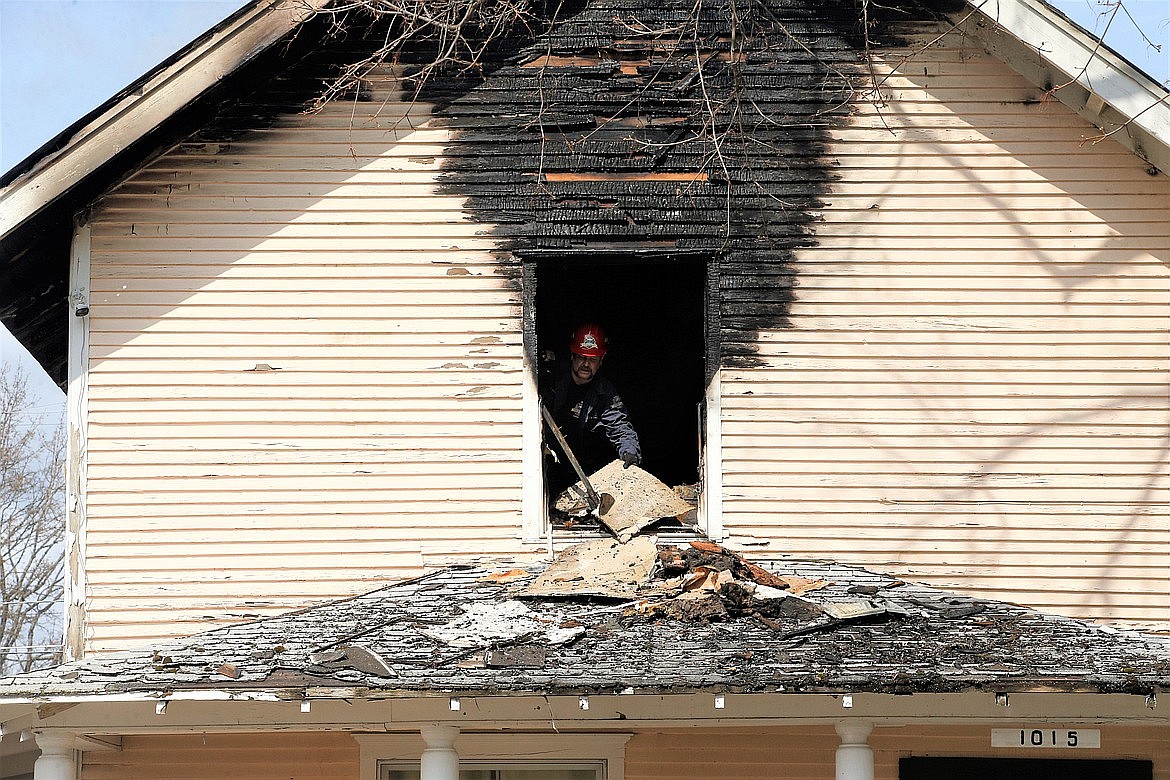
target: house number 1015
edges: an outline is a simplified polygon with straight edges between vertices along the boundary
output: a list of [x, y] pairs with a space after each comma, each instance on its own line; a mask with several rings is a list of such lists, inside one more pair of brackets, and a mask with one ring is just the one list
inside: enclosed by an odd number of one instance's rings
[[1043, 727], [1008, 729], [992, 729], [992, 747], [1031, 748], [1061, 748], [1068, 749], [1100, 748], [1100, 731], [1095, 729], [1077, 729]]

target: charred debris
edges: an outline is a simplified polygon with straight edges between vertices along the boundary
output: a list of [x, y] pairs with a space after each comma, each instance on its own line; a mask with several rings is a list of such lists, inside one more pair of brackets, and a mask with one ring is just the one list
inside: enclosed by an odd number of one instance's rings
[[[555, 530], [583, 530], [608, 532], [624, 543], [649, 528], [670, 529], [701, 535], [697, 522], [698, 485], [681, 485], [671, 488], [638, 466], [623, 467], [622, 461], [614, 460], [588, 477], [589, 486], [579, 482], [565, 489], [554, 502], [549, 515]], [[591, 506], [590, 489], [598, 498], [599, 506]]]
[[869, 599], [887, 587], [898, 587], [899, 581], [860, 590], [855, 599], [819, 602], [812, 594], [830, 585], [828, 581], [772, 573], [724, 547], [709, 541], [692, 541], [687, 546], [659, 545], [650, 537], [640, 536], [628, 542], [604, 540], [573, 546], [561, 554], [547, 569], [515, 596], [520, 599], [557, 598], [576, 600], [613, 600], [625, 602], [619, 617], [626, 624], [664, 619], [708, 623], [751, 618], [786, 639], [854, 620], [895, 618], [905, 613], [888, 605], [877, 605]]
[[[331, 648], [333, 660], [311, 656], [299, 673], [354, 682], [362, 678], [383, 687], [413, 688], [422, 680], [455, 692], [541, 691], [547, 693], [687, 692], [700, 689], [741, 692], [855, 691], [902, 694], [990, 689], [1148, 693], [1170, 682], [1170, 642], [1008, 604], [936, 590], [860, 569], [825, 562], [773, 561], [756, 564], [735, 551], [708, 540], [662, 545], [654, 535], [640, 534], [627, 541], [599, 539], [566, 548], [549, 564], [487, 570], [476, 566], [456, 567], [410, 584], [422, 598], [412, 605], [414, 614], [391, 619], [397, 630], [416, 634], [409, 649], [389, 646], [377, 638], [381, 626]], [[443, 603], [447, 608], [427, 611], [426, 605]]]

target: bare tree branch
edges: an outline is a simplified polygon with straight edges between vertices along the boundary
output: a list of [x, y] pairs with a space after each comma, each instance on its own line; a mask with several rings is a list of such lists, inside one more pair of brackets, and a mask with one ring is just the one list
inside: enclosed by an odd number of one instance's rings
[[35, 417], [26, 377], [20, 372], [6, 367], [0, 371], [0, 673], [19, 673], [59, 663], [61, 632], [60, 611], [63, 601], [64, 474], [65, 439], [62, 427], [46, 434]]

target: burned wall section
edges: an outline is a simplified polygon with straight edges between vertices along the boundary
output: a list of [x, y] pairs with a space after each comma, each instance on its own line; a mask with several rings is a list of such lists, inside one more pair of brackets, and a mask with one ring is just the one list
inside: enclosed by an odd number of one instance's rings
[[850, 1], [763, 0], [755, 4], [594, 0], [574, 16], [553, 24], [519, 55], [467, 90], [433, 79], [424, 88], [423, 99], [440, 105], [439, 120], [459, 133], [443, 177], [447, 191], [466, 197], [469, 209], [519, 257], [553, 256], [581, 263], [602, 256], [705, 257], [715, 282], [707, 312], [710, 365], [753, 364], [757, 332], [784, 327], [797, 285], [794, 252], [816, 242], [812, 223], [835, 174], [826, 156], [830, 130], [845, 123], [865, 78], [860, 6]]

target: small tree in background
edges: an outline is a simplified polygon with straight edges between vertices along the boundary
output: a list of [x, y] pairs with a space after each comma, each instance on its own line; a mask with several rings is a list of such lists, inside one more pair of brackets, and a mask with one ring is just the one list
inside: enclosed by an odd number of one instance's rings
[[[61, 661], [61, 609], [63, 602], [65, 435], [53, 416], [37, 414], [25, 374], [5, 366], [0, 371], [0, 674], [13, 674], [53, 665]], [[52, 419], [52, 428], [45, 430], [45, 421]]]

